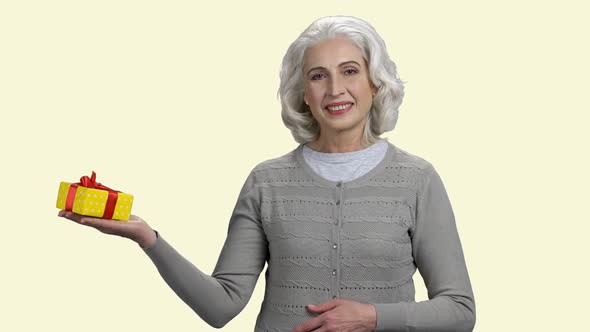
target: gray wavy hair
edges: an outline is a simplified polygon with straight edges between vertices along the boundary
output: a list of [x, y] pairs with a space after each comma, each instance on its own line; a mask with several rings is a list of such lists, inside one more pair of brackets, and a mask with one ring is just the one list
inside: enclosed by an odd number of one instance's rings
[[390, 59], [384, 42], [373, 27], [367, 22], [358, 18], [347, 16], [328, 16], [316, 20], [307, 28], [301, 34], [289, 47], [284, 57], [281, 65], [279, 95], [282, 107], [281, 116], [284, 123], [298, 143], [304, 144], [318, 139], [320, 132], [319, 124], [313, 116], [310, 109], [304, 102], [303, 62], [306, 49], [323, 40], [339, 37], [345, 37], [361, 50], [364, 58], [368, 65], [370, 80], [378, 89], [373, 101], [363, 133], [362, 144], [367, 146], [376, 142], [382, 133], [393, 130], [398, 118], [398, 110], [404, 95], [404, 83], [399, 78], [394, 62]]

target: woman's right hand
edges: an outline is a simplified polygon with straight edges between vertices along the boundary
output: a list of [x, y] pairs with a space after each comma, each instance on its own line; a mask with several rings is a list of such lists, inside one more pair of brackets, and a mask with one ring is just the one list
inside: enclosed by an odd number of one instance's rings
[[154, 231], [144, 220], [137, 216], [131, 214], [128, 221], [124, 221], [109, 219], [95, 218], [74, 213], [70, 211], [60, 210], [57, 216], [59, 216], [87, 226], [93, 227], [103, 233], [124, 237], [132, 240], [138, 243], [143, 249], [148, 248], [155, 244], [157, 239], [156, 234]]

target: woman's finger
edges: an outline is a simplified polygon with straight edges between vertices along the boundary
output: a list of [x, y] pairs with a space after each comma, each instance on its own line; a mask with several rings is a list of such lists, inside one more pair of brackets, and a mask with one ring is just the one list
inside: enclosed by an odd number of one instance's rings
[[70, 211], [65, 211], [62, 213], [62, 217], [79, 223], [82, 216], [82, 215], [77, 214]]
[[98, 218], [77, 214], [70, 211], [66, 211], [62, 216], [66, 218], [83, 225], [92, 227], [98, 229], [102, 231], [104, 230], [114, 232], [118, 234], [123, 232], [128, 229], [127, 222], [119, 221], [115, 220]]
[[60, 211], [57, 215], [66, 218], [80, 224], [94, 228], [99, 231], [106, 234], [119, 236], [127, 238], [137, 242], [141, 238], [143, 234], [146, 234], [146, 229], [151, 229], [147, 223], [137, 216], [131, 214], [128, 221], [124, 221], [109, 219], [105, 219], [81, 215], [70, 211]]

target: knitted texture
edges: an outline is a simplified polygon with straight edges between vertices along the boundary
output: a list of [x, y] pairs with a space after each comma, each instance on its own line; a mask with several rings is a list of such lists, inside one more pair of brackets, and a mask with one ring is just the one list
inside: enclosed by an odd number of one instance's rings
[[[303, 145], [280, 157], [260, 163], [251, 172], [243, 185], [229, 223], [227, 237], [212, 276], [205, 274], [178, 253], [160, 236], [153, 246], [144, 250], [154, 263], [165, 281], [201, 318], [214, 327], [222, 327], [242, 310], [249, 300], [261, 272], [267, 262], [265, 296], [254, 327], [255, 332], [289, 332], [297, 325], [317, 316], [304, 308], [308, 304], [316, 304], [338, 298], [373, 304], [377, 313], [377, 331], [471, 331], [475, 322], [475, 302], [451, 205], [441, 180], [431, 163], [405, 151], [388, 142], [388, 149], [382, 161], [368, 173], [348, 182], [334, 182], [320, 177], [306, 163], [302, 154]], [[413, 277], [417, 267], [424, 279], [430, 300], [415, 303]]]

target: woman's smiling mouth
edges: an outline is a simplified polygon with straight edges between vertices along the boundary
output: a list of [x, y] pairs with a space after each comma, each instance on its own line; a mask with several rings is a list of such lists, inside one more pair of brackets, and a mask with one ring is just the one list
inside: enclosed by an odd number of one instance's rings
[[327, 106], [325, 108], [329, 114], [335, 115], [339, 115], [348, 112], [351, 108], [353, 104], [354, 103], [347, 103], [345, 104], [337, 105], [331, 106], [333, 105]]

